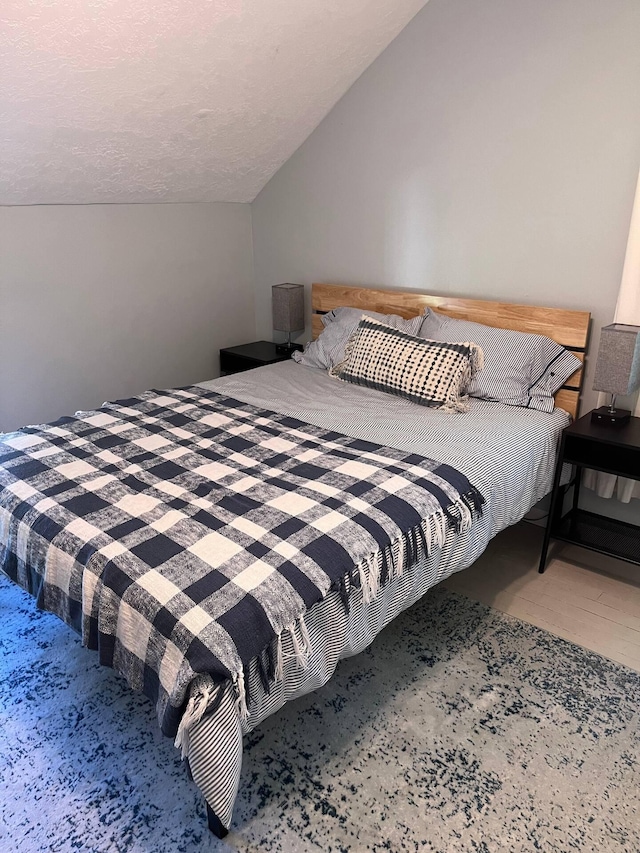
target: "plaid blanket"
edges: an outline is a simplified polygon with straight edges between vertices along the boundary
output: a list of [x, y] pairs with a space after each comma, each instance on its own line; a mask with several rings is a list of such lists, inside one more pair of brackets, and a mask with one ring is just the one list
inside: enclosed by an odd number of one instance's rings
[[36, 596], [39, 606], [56, 613], [82, 634], [84, 644], [99, 651], [101, 662], [113, 667], [154, 700], [164, 733], [175, 734], [187, 702], [187, 691], [204, 676], [218, 683], [231, 679], [236, 687], [240, 712], [246, 714], [243, 670], [250, 661], [258, 658], [266, 686], [282, 675], [282, 633], [289, 630], [301, 667], [310, 653], [303, 614], [331, 590], [340, 591], [346, 604], [354, 584], [366, 599], [423, 552], [444, 541], [449, 531], [467, 528], [484, 499], [460, 472], [426, 458], [341, 435], [194, 386], [170, 391], [154, 391], [47, 425], [27, 428], [0, 438], [0, 568]]

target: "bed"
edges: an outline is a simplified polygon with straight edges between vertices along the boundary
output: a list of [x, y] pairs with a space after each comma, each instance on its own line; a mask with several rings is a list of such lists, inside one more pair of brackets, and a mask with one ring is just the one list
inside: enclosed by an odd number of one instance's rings
[[[326, 684], [339, 660], [364, 650], [388, 622], [446, 576], [472, 564], [496, 533], [519, 520], [551, 487], [558, 435], [577, 412], [583, 371], [580, 367], [568, 377], [547, 411], [473, 398], [464, 414], [453, 414], [333, 378], [327, 371], [290, 361], [182, 389], [154, 391], [69, 418], [4, 436], [0, 445], [0, 564], [7, 575], [34, 595], [39, 606], [55, 612], [83, 636], [83, 642], [154, 701], [162, 730], [175, 739], [206, 802], [210, 829], [222, 837], [229, 829], [240, 776], [243, 737], [288, 701]], [[339, 309], [352, 308], [411, 318], [433, 308], [441, 317], [482, 323], [488, 327], [546, 335], [583, 360], [589, 328], [589, 313], [389, 291], [314, 284], [312, 294], [314, 339]]]

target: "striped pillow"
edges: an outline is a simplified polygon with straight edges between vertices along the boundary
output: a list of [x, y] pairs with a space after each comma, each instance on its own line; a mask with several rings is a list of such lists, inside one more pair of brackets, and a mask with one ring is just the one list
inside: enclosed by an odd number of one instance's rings
[[392, 327], [372, 318], [364, 316], [345, 347], [345, 359], [329, 371], [330, 375], [348, 382], [397, 395], [425, 406], [441, 408], [453, 412], [467, 411], [468, 405], [467, 388], [474, 374], [482, 365], [482, 350], [474, 343], [446, 343], [427, 340]]
[[492, 327], [470, 321], [451, 318], [427, 309], [419, 335], [430, 340], [449, 341], [474, 341], [482, 348], [484, 355], [484, 369], [475, 376], [469, 388], [469, 396], [549, 412], [553, 411], [554, 405], [553, 395], [582, 364], [576, 356], [546, 336]]

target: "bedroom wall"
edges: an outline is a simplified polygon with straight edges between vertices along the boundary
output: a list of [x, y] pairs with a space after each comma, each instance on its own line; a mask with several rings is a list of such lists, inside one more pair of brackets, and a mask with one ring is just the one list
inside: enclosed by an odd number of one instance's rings
[[[273, 283], [325, 281], [406, 288], [590, 310], [594, 316], [592, 346], [594, 352], [600, 326], [611, 321], [619, 285], [640, 156], [640, 4], [635, 0], [431, 0], [353, 86], [298, 151], [271, 180], [252, 205], [257, 321], [260, 336], [271, 337], [270, 288]], [[588, 390], [587, 407], [596, 397]]]
[[41, 422], [154, 387], [183, 385], [218, 375], [218, 348], [255, 339], [255, 323], [252, 273], [250, 208], [248, 204], [134, 204], [116, 205], [1, 207], [0, 215], [0, 430], [10, 430], [26, 423]]

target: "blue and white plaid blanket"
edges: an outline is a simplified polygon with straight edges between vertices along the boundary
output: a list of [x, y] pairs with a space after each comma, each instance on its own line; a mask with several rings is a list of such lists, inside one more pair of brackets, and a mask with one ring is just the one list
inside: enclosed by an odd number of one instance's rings
[[82, 634], [84, 644], [99, 651], [101, 661], [123, 674], [133, 688], [142, 690], [154, 700], [164, 733], [175, 734], [190, 687], [202, 675], [219, 682], [231, 679], [236, 687], [240, 712], [246, 714], [243, 668], [257, 657], [267, 686], [281, 675], [282, 632], [289, 631], [302, 667], [310, 652], [303, 614], [331, 590], [339, 590], [347, 604], [352, 586], [360, 587], [365, 600], [375, 596], [379, 587], [455, 530], [468, 528], [484, 499], [460, 472], [431, 460], [329, 431], [194, 386], [170, 391], [154, 391], [47, 425], [27, 428], [0, 438], [0, 568], [34, 595], [40, 607], [55, 612]]

